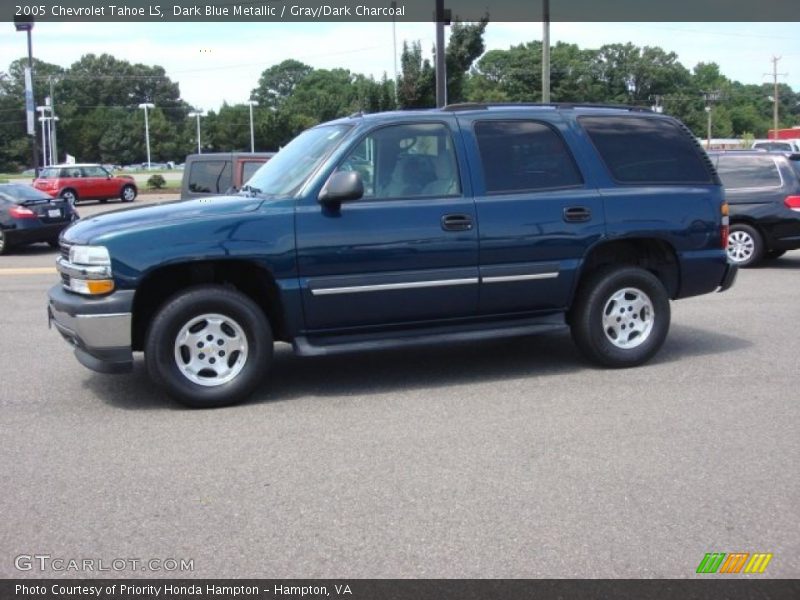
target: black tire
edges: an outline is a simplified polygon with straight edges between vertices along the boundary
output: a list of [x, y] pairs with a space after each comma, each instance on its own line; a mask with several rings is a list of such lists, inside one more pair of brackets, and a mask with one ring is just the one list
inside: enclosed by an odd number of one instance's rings
[[[622, 368], [637, 366], [651, 359], [662, 346], [668, 332], [670, 323], [670, 305], [667, 293], [662, 283], [655, 275], [641, 268], [629, 266], [604, 267], [589, 275], [579, 287], [570, 319], [572, 337], [581, 352], [591, 361], [607, 367]], [[645, 299], [649, 301], [649, 308], [646, 307]], [[614, 324], [607, 326], [608, 320]]]
[[729, 235], [727, 251], [729, 260], [743, 269], [754, 266], [760, 262], [764, 257], [766, 249], [763, 238], [759, 231], [750, 225], [743, 223], [736, 223], [731, 225]]
[[121, 189], [120, 196], [120, 200], [123, 202], [133, 202], [137, 196], [137, 192], [136, 188], [132, 185], [126, 185]]
[[60, 197], [66, 201], [73, 206], [77, 203], [79, 199], [77, 194], [78, 193], [71, 189], [65, 189], [60, 193]]
[[48, 245], [52, 248], [54, 249], [58, 249], [60, 247], [58, 239], [52, 239], [47, 241]]
[[10, 245], [6, 236], [4, 232], [1, 228], [0, 231], [0, 256], [8, 253], [10, 249]]
[[[191, 288], [172, 297], [162, 306], [148, 328], [145, 345], [146, 365], [151, 378], [177, 400], [186, 406], [200, 408], [227, 406], [244, 400], [256, 389], [272, 362], [273, 348], [273, 336], [267, 319], [263, 312], [250, 298], [235, 290], [217, 285], [205, 285]], [[235, 348], [227, 357], [219, 358], [199, 346], [206, 343], [206, 333], [213, 330], [205, 317], [223, 316], [224, 322], [219, 331], [236, 331], [237, 326], [242, 335], [225, 337], [222, 333], [208, 336], [220, 335], [219, 339], [212, 339], [205, 348], [212, 348], [215, 355], [222, 341], [245, 339], [246, 347], [237, 355]], [[176, 342], [180, 333], [197, 336], [189, 326], [193, 322], [201, 324], [201, 338], [189, 338], [197, 341], [197, 351], [194, 342], [181, 345]], [[189, 364], [195, 360], [203, 362], [203, 369], [194, 374], [188, 373]], [[231, 379], [227, 380], [219, 373], [234, 372]], [[191, 377], [209, 384], [205, 385], [193, 381]], [[181, 356], [181, 366], [177, 354]]]
[[770, 260], [774, 260], [779, 258], [783, 256], [786, 252], [786, 250], [771, 250], [766, 253], [766, 258]]

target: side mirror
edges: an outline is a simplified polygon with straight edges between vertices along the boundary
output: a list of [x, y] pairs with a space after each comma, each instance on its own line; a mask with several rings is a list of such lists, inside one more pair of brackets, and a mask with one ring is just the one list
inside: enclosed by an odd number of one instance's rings
[[332, 174], [319, 194], [318, 201], [323, 205], [329, 207], [337, 207], [344, 201], [356, 200], [362, 198], [364, 193], [363, 182], [360, 173], [353, 171], [337, 171]]

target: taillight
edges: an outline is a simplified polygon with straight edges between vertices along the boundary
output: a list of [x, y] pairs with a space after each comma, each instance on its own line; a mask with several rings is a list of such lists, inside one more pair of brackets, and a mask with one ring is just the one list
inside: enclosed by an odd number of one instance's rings
[[727, 202], [723, 202], [721, 206], [721, 224], [720, 228], [721, 246], [723, 249], [727, 249], [728, 244], [729, 228], [729, 206]]
[[9, 209], [9, 213], [11, 217], [19, 219], [33, 219], [37, 218], [37, 214], [27, 208], [23, 206], [13, 206]]
[[800, 212], [800, 196], [796, 195], [787, 196], [784, 201], [785, 206], [791, 210]]

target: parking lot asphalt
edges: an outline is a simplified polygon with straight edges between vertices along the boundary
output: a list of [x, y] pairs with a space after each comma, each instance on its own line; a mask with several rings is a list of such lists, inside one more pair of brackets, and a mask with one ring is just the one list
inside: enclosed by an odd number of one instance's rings
[[672, 328], [663, 350], [649, 365], [630, 370], [606, 370], [586, 365], [566, 335], [319, 358], [296, 358], [287, 346], [279, 347], [269, 380], [247, 405], [195, 412], [178, 406], [149, 382], [140, 358], [132, 375], [100, 375], [80, 367], [66, 344], [45, 323], [45, 294], [56, 275], [31, 269], [51, 267], [56, 253], [42, 244], [0, 259], [1, 478], [0, 577], [77, 577], [94, 573], [15, 568], [15, 556], [41, 554], [64, 559], [193, 559], [193, 572], [121, 570], [102, 576], [283, 577], [692, 577], [706, 552], [769, 552], [774, 555], [763, 577], [800, 577], [800, 427], [797, 308], [800, 252], [792, 252], [764, 267], [743, 271], [731, 291], [674, 302]]

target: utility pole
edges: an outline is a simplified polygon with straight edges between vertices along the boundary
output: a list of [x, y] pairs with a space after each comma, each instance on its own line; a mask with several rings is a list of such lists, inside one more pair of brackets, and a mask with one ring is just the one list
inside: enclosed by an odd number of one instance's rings
[[449, 23], [449, 17], [444, 7], [444, 0], [436, 0], [435, 9], [436, 33], [435, 77], [436, 83], [436, 103], [437, 109], [447, 105], [446, 75], [445, 46], [444, 26]]
[[773, 68], [773, 72], [772, 72], [774, 88], [773, 103], [773, 139], [777, 139], [778, 133], [779, 98], [778, 85], [778, 76], [786, 76], [786, 73], [777, 73], [777, 63], [783, 57], [777, 56], [772, 56]]
[[550, 103], [550, 17], [549, 0], [543, 0], [543, 28], [542, 51], [542, 103]]
[[394, 89], [395, 91], [394, 96], [395, 104], [397, 104], [398, 96], [398, 79], [397, 56], [396, 31], [396, 24], [395, 11], [397, 6], [396, 1], [393, 0], [390, 5], [392, 9], [392, 27], [393, 49], [394, 82]]

